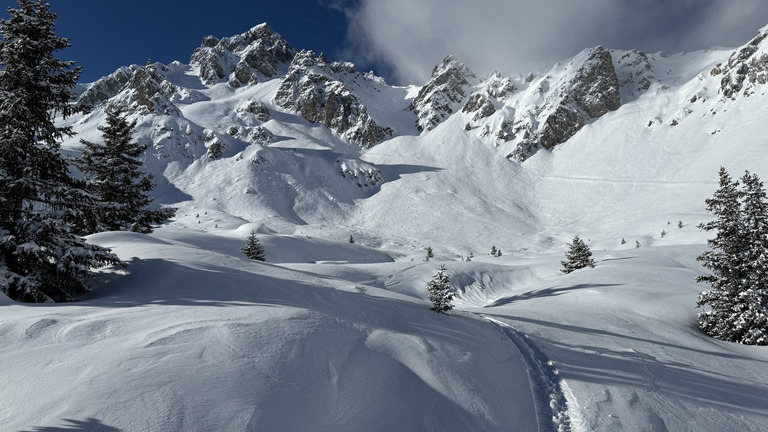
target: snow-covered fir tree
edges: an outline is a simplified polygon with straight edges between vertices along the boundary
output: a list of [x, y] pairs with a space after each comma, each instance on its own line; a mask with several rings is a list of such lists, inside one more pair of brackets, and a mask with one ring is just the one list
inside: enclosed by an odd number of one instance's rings
[[69, 46], [68, 40], [54, 35], [56, 14], [50, 10], [50, 4], [42, 1], [18, 0], [18, 9], [8, 8], [10, 18], [0, 22], [0, 70], [0, 200], [0, 289], [13, 299], [26, 302], [71, 301], [76, 294], [88, 292], [88, 288], [84, 281], [94, 268], [119, 262], [118, 258], [107, 249], [87, 243], [73, 232], [71, 223], [80, 219], [89, 201], [88, 195], [70, 174], [70, 167], [59, 151], [62, 137], [72, 135], [71, 127], [54, 125], [54, 116], [59, 115], [66, 118], [78, 109], [69, 103], [74, 98], [73, 89], [80, 74], [80, 68], [74, 67], [74, 62], [58, 60], [53, 53]]
[[154, 187], [151, 176], [141, 170], [142, 163], [139, 158], [148, 146], [132, 142], [131, 137], [136, 121], [130, 122], [123, 116], [120, 110], [107, 110], [106, 124], [99, 127], [104, 143], [98, 144], [81, 140], [84, 147], [83, 153], [77, 164], [85, 176], [88, 189], [95, 197], [97, 204], [84, 216], [82, 229], [86, 233], [126, 230], [143, 233], [152, 233], [152, 224], [158, 224], [174, 216], [175, 208], [149, 209], [153, 199], [148, 195]]
[[742, 179], [743, 188], [739, 190], [739, 183], [732, 180], [725, 169], [721, 167], [719, 188], [711, 198], [706, 200], [707, 210], [717, 218], [712, 221], [701, 224], [700, 228], [706, 231], [716, 231], [715, 237], [708, 240], [709, 249], [697, 258], [712, 274], [698, 276], [696, 281], [710, 283], [711, 290], [703, 292], [698, 297], [697, 305], [705, 310], [699, 314], [699, 325], [704, 332], [719, 339], [748, 344], [768, 345], [768, 280], [766, 268], [768, 251], [768, 206], [763, 185], [757, 176], [746, 172]]
[[429, 293], [429, 299], [433, 306], [431, 309], [439, 313], [445, 313], [449, 311], [453, 308], [452, 302], [455, 294], [455, 290], [450, 284], [450, 279], [446, 272], [447, 271], [444, 265], [442, 265], [432, 279], [427, 285], [427, 289]]
[[425, 261], [429, 261], [429, 259], [434, 258], [434, 256], [433, 249], [429, 246], [428, 245], [427, 250]]
[[262, 261], [266, 261], [265, 250], [263, 246], [260, 242], [256, 234], [256, 230], [252, 230], [248, 238], [247, 238], [245, 246], [240, 250], [250, 259]]
[[595, 262], [592, 258], [592, 254], [589, 248], [577, 234], [569, 245], [569, 249], [566, 253], [566, 260], [560, 263], [564, 266], [560, 271], [567, 274], [576, 270], [588, 267], [595, 267]]
[[745, 261], [747, 265], [747, 284], [740, 296], [745, 302], [745, 310], [742, 314], [739, 324], [744, 330], [744, 334], [741, 339], [741, 343], [757, 345], [768, 345], [768, 206], [764, 185], [756, 174], [751, 174], [747, 171], [741, 179], [742, 185], [742, 214], [746, 230], [746, 236], [748, 244], [748, 255]]

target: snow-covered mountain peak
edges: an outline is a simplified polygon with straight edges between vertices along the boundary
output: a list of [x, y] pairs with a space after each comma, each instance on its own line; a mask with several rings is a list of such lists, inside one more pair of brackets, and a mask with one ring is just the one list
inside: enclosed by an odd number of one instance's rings
[[456, 111], [467, 95], [467, 88], [476, 79], [476, 75], [464, 64], [453, 57], [448, 55], [440, 65], [435, 66], [432, 72], [431, 78], [420, 90], [418, 94], [411, 103], [410, 109], [416, 113], [419, 131], [430, 131], [451, 114]]
[[274, 101], [277, 106], [297, 112], [305, 119], [312, 123], [320, 123], [362, 147], [369, 148], [392, 136], [393, 128], [378, 124], [368, 113], [368, 109], [357, 95], [355, 91], [376, 91], [383, 85], [383, 81], [374, 79], [369, 75], [358, 72], [354, 65], [348, 62], [329, 62], [322, 53], [318, 56], [312, 51], [300, 51], [295, 56], [277, 91]]
[[515, 83], [497, 73], [476, 87], [479, 89], [469, 98], [462, 111], [473, 114], [464, 128], [468, 133], [476, 135], [480, 139], [501, 147], [510, 158], [522, 162], [540, 148], [550, 149], [566, 141], [574, 135], [587, 123], [621, 107], [620, 87], [611, 53], [601, 46], [583, 51], [569, 61], [556, 65], [547, 73], [537, 77], [531, 75]]
[[167, 66], [160, 63], [149, 63], [144, 66], [134, 65], [120, 68], [113, 73], [89, 85], [76, 101], [79, 105], [93, 107], [103, 104], [142, 115], [182, 115], [174, 102], [191, 97], [188, 91], [177, 86], [166, 80], [166, 76], [170, 70], [181, 65], [177, 63]]
[[256, 83], [265, 78], [271, 78], [277, 76], [281, 71], [281, 67], [288, 64], [294, 58], [295, 50], [281, 36], [264, 22], [239, 35], [218, 39], [212, 36], [204, 38], [202, 44], [191, 56], [191, 64], [198, 69], [201, 80], [207, 85], [226, 80], [233, 88]]

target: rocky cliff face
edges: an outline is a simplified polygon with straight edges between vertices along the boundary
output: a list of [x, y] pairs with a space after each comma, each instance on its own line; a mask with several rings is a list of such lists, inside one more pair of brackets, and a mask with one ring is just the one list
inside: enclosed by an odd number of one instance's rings
[[[545, 76], [535, 77], [531, 73], [525, 78], [515, 81], [498, 73], [479, 79], [462, 63], [449, 56], [434, 69], [430, 81], [422, 87], [409, 107], [417, 116], [418, 129], [423, 132], [429, 131], [460, 109], [465, 119], [464, 130], [496, 145], [511, 142], [514, 148], [507, 156], [518, 161], [523, 161], [541, 148], [550, 149], [572, 137], [587, 123], [619, 108], [621, 104], [620, 85], [611, 53], [602, 46], [583, 52], [564, 66], [557, 67]], [[643, 80], [650, 80], [642, 62], [643, 56], [638, 55], [638, 63], [631, 66], [627, 60], [628, 85], [640, 82], [638, 92], [648, 88]]]
[[[369, 148], [392, 136], [393, 131], [390, 127], [378, 125], [369, 115], [366, 108], [351, 87], [369, 79], [366, 75], [359, 73], [351, 63], [343, 62], [330, 63], [323, 55], [317, 56], [311, 51], [301, 51], [294, 58], [278, 90], [274, 101], [280, 107], [296, 111], [304, 118], [313, 123], [320, 123], [364, 148]], [[377, 85], [372, 81], [369, 85]]]
[[517, 111], [515, 115], [510, 138], [518, 140], [516, 147], [509, 157], [522, 162], [539, 148], [549, 149], [566, 141], [581, 129], [586, 123], [620, 107], [621, 103], [618, 80], [610, 52], [601, 46], [584, 52], [572, 60], [556, 82], [552, 82], [549, 76], [534, 82], [533, 92], [544, 96], [544, 103], [539, 106], [530, 107]]
[[[450, 115], [456, 111], [467, 95], [467, 88], [476, 77], [464, 64], [449, 56], [439, 65], [433, 69], [430, 81], [421, 88], [418, 94], [411, 103], [410, 108], [417, 116], [417, 126], [419, 131], [430, 131]], [[474, 101], [472, 108], [479, 101]]]
[[171, 100], [181, 89], [167, 81], [159, 74], [155, 66], [151, 65], [137, 69], [134, 75], [127, 85], [131, 92], [131, 105], [134, 109], [138, 109], [142, 114], [157, 114], [181, 116], [181, 112]]
[[135, 113], [143, 115], [153, 114], [166, 115], [182, 115], [172, 100], [181, 100], [188, 96], [188, 92], [167, 81], [164, 75], [169, 67], [158, 62], [141, 67], [136, 65], [124, 67], [92, 84], [78, 97], [77, 104], [83, 106], [94, 107], [105, 103]]
[[648, 90], [653, 83], [658, 81], [653, 70], [652, 61], [653, 56], [649, 57], [649, 55], [643, 52], [635, 50], [620, 53], [614, 60], [614, 64], [620, 88], [622, 101], [626, 102], [630, 100], [634, 100]]
[[291, 61], [295, 54], [295, 50], [277, 33], [272, 30], [267, 24], [261, 24], [240, 35], [220, 39], [210, 36], [204, 38], [202, 44], [192, 55], [190, 64], [198, 68], [200, 77], [204, 84], [209, 85], [226, 80], [231, 86], [236, 87], [257, 83], [261, 80], [274, 77], [279, 74], [281, 66], [286, 65]]
[[139, 67], [136, 65], [126, 67], [122, 67], [113, 73], [107, 76], [102, 78], [89, 86], [78, 98], [77, 103], [78, 105], [91, 107], [96, 106], [106, 101], [119, 93], [133, 77], [136, 71]]
[[765, 85], [768, 81], [768, 28], [764, 28], [755, 38], [746, 45], [732, 53], [725, 65], [721, 64], [711, 70], [711, 76], [717, 76], [722, 75], [720, 86], [720, 91], [723, 97], [734, 99], [739, 95], [749, 96], [757, 92], [759, 86]]

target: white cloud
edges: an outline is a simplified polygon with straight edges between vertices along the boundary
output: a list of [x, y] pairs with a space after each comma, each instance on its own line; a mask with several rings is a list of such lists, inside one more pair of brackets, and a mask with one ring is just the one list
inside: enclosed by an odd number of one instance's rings
[[523, 74], [538, 66], [549, 66], [556, 61], [566, 59], [584, 49], [600, 45], [611, 48], [674, 52], [704, 49], [713, 45], [736, 46], [747, 42], [760, 28], [768, 23], [768, 11], [763, 0], [524, 0], [360, 0], [352, 4], [344, 2], [349, 20], [350, 55], [358, 63], [377, 66], [399, 83], [424, 83], [428, 78], [433, 66], [450, 54], [467, 63], [479, 74], [495, 70]]

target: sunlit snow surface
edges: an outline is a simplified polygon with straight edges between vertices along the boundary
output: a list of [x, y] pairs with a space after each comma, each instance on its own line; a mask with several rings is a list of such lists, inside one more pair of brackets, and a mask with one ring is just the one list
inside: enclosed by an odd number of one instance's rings
[[[0, 296], [0, 429], [12, 431], [98, 430], [103, 431], [355, 431], [478, 430], [501, 431], [715, 431], [768, 429], [768, 349], [721, 342], [699, 333], [696, 322], [695, 296], [706, 287], [693, 282], [703, 270], [695, 258], [705, 249], [706, 235], [695, 226], [707, 218], [703, 201], [715, 191], [718, 167], [724, 166], [737, 178], [745, 168], [768, 180], [765, 138], [768, 134], [768, 103], [763, 93], [724, 102], [717, 93], [719, 78], [707, 74], [713, 65], [726, 60], [731, 51], [653, 58], [655, 81], [644, 94], [626, 94], [623, 107], [586, 126], [568, 142], [519, 164], [506, 159], [507, 150], [464, 130], [466, 120], [459, 112], [427, 134], [418, 135], [404, 112], [414, 89], [387, 88], [385, 98], [364, 97], [374, 118], [387, 118], [398, 136], [362, 153], [327, 130], [269, 104], [278, 85], [274, 80], [240, 90], [186, 83], [200, 96], [178, 104], [185, 118], [142, 118], [136, 137], [154, 137], [178, 127], [222, 132], [240, 120], [231, 111], [247, 100], [263, 100], [273, 112], [266, 126], [278, 139], [263, 145], [231, 139], [222, 159], [208, 160], [203, 149], [188, 148], [194, 159], [178, 154], [147, 160], [158, 181], [157, 200], [180, 207], [176, 218], [150, 235], [102, 232], [89, 240], [112, 248], [129, 266], [101, 271], [92, 281], [93, 293], [74, 305], [21, 305]], [[459, 293], [450, 316], [430, 312], [425, 285], [443, 263]], [[563, 275], [558, 272], [569, 241], [577, 234], [591, 246], [598, 267]], [[341, 166], [380, 170], [382, 183], [363, 188], [341, 175]], [[248, 261], [239, 251], [252, 228], [266, 248], [267, 263]], [[71, 120], [82, 138], [98, 141], [99, 113]], [[191, 70], [179, 68], [175, 82], [195, 81]], [[72, 139], [64, 149], [76, 153], [80, 145]], [[489, 256], [492, 245], [502, 250], [502, 257]], [[437, 257], [424, 262], [428, 245]]]

